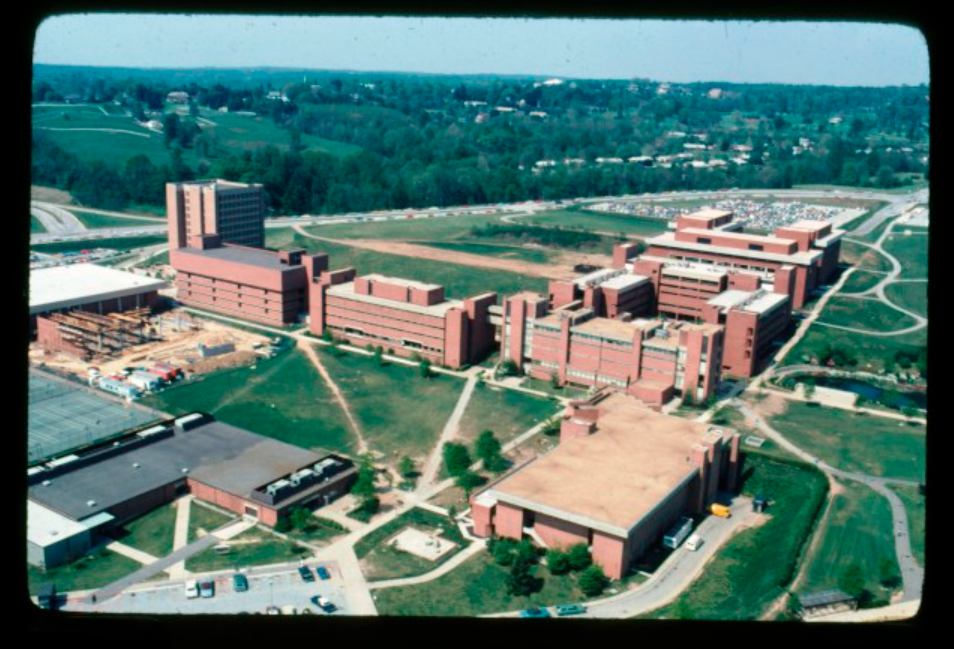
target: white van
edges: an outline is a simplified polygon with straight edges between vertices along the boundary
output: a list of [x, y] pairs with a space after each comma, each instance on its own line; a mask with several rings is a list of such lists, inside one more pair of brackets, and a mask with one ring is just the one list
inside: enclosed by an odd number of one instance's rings
[[704, 541], [702, 537], [697, 534], [692, 534], [686, 541], [684, 545], [686, 549], [691, 551], [695, 551], [703, 545]]
[[199, 592], [197, 582], [197, 580], [193, 579], [185, 582], [185, 594], [186, 598], [190, 599], [199, 597]]

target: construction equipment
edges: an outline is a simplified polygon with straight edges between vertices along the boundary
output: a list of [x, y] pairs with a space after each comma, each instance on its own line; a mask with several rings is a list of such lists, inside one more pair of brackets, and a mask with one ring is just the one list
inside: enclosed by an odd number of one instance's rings
[[715, 515], [724, 518], [731, 518], [731, 511], [729, 507], [725, 505], [717, 503], [713, 503], [710, 507], [710, 512]]
[[123, 313], [112, 313], [104, 315], [80, 310], [73, 310], [66, 313], [53, 313], [46, 316], [56, 324], [63, 339], [83, 351], [88, 358], [101, 355], [108, 355], [123, 350], [129, 346], [150, 342], [154, 338], [149, 326], [149, 308], [131, 310]]

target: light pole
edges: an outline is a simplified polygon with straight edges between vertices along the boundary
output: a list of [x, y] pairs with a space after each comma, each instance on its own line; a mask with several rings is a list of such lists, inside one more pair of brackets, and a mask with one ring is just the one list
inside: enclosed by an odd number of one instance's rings
[[270, 577], [268, 580], [270, 595], [270, 606], [272, 607], [274, 606], [273, 591], [273, 586], [274, 578]]

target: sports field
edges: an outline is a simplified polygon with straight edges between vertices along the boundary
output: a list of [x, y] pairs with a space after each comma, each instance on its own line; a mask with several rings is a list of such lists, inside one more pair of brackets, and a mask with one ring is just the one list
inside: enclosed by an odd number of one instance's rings
[[812, 552], [805, 560], [807, 564], [805, 577], [798, 587], [798, 593], [803, 594], [839, 588], [838, 575], [853, 562], [859, 564], [866, 578], [865, 588], [874, 596], [886, 599], [890, 593], [879, 584], [879, 568], [882, 560], [889, 562], [895, 575], [899, 573], [892, 533], [892, 520], [889, 504], [883, 496], [863, 485], [848, 482], [839, 485], [837, 492], [833, 492], [828, 512], [823, 522], [816, 531], [817, 541]]

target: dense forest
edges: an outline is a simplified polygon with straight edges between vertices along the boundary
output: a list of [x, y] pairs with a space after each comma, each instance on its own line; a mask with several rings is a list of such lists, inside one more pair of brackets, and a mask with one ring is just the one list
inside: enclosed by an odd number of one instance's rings
[[[142, 155], [123, 160], [82, 161], [39, 129], [33, 128], [32, 182], [66, 189], [85, 205], [118, 209], [130, 203], [162, 205], [164, 182], [210, 177], [264, 183], [271, 214], [328, 213], [736, 187], [782, 188], [815, 183], [891, 188], [927, 175], [929, 150], [929, 91], [927, 87], [855, 88], [714, 83], [668, 84], [645, 80], [606, 81], [285, 71], [146, 71], [37, 66], [32, 91], [34, 104], [79, 103], [121, 105], [137, 122], [160, 121], [171, 162], [158, 166]], [[203, 125], [202, 116], [226, 113], [266, 115], [287, 136], [281, 147], [268, 145], [238, 154], [223, 152]], [[303, 133], [361, 148], [344, 157], [303, 149]], [[168, 92], [188, 92], [187, 111], [167, 103]], [[197, 161], [192, 167], [182, 161], [185, 150]]]

